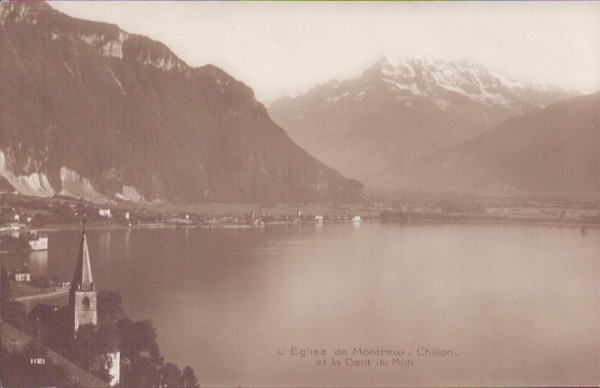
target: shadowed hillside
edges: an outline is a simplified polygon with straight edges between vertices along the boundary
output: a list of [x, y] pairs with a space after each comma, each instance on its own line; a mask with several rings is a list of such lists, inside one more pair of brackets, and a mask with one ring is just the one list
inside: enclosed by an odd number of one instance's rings
[[472, 140], [444, 150], [421, 160], [407, 168], [388, 170], [385, 176], [388, 186], [408, 190], [465, 193], [567, 194], [582, 195], [596, 195], [600, 193], [600, 92], [556, 103], [541, 111], [522, 118], [511, 119], [500, 125], [492, 131]]
[[46, 3], [1, 3], [0, 12], [0, 173], [15, 189], [24, 194], [50, 196], [58, 193], [97, 200], [116, 199], [139, 201], [163, 200], [201, 202], [268, 200], [272, 201], [323, 200], [350, 200], [360, 198], [362, 187], [360, 183], [345, 178], [312, 157], [291, 141], [283, 130], [271, 121], [263, 105], [257, 102], [251, 89], [215, 66], [190, 67], [162, 44], [145, 37], [126, 33], [114, 25], [71, 18], [54, 10]]

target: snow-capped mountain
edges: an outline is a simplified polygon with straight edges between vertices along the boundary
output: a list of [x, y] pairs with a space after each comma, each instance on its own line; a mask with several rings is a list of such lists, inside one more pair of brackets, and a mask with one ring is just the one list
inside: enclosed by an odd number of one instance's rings
[[54, 10], [48, 4], [39, 2], [1, 2], [0, 10], [0, 187], [14, 189], [23, 194], [45, 196], [59, 194], [101, 201], [115, 199], [135, 201], [173, 200], [178, 201], [284, 201], [350, 199], [360, 196], [362, 184], [346, 179], [311, 156], [291, 141], [285, 131], [272, 122], [264, 106], [256, 101], [252, 90], [217, 67], [210, 65], [194, 68], [188, 65], [163, 44], [142, 36], [127, 33], [115, 25], [75, 19]]
[[458, 143], [477, 136], [510, 117], [526, 115], [551, 103], [578, 94], [549, 86], [514, 81], [493, 72], [481, 65], [466, 61], [436, 61], [420, 58], [401, 60], [382, 57], [358, 78], [342, 81], [334, 80], [317, 86], [301, 96], [280, 98], [268, 107], [274, 120], [285, 128], [296, 142], [314, 155], [348, 176], [359, 178], [373, 186], [377, 186], [376, 172], [390, 167], [406, 164], [443, 147]]
[[541, 107], [565, 97], [565, 92], [549, 85], [544, 85], [521, 82], [509, 79], [493, 72], [481, 65], [468, 61], [454, 62], [419, 58], [401, 61], [384, 57], [368, 71], [382, 76], [383, 80], [392, 88], [400, 92], [407, 91], [414, 96], [428, 98], [444, 110], [456, 109], [454, 97], [461, 96], [486, 106], [502, 106], [522, 114], [523, 105], [533, 105]]

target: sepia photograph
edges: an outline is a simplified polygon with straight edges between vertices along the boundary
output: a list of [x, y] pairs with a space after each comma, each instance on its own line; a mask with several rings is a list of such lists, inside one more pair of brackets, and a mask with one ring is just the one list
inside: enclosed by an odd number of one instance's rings
[[0, 388], [152, 388], [575, 387], [600, 385], [600, 1], [20, 1], [0, 0]]

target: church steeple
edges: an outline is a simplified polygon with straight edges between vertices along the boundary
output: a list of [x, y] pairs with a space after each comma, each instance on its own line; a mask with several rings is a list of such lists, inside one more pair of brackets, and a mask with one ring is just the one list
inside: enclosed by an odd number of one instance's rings
[[[71, 286], [69, 297], [71, 317], [71, 332], [73, 337], [77, 337], [78, 331], [82, 325], [97, 325], [98, 321], [97, 302], [97, 294], [92, 275], [90, 255], [84, 225], [82, 232], [74, 277]], [[114, 351], [103, 355], [110, 358], [110, 364], [104, 364], [110, 367], [109, 372], [111, 376], [110, 387], [119, 383], [120, 375], [120, 351]]]
[[85, 229], [83, 228], [74, 277], [71, 285], [69, 298], [73, 321], [72, 325], [73, 335], [76, 335], [77, 331], [81, 325], [90, 324], [97, 325], [97, 295], [92, 275], [90, 257]]
[[84, 227], [82, 231], [82, 235], [80, 245], [76, 267], [75, 273], [72, 285], [76, 290], [94, 290], [95, 288], [93, 281], [88, 245]]

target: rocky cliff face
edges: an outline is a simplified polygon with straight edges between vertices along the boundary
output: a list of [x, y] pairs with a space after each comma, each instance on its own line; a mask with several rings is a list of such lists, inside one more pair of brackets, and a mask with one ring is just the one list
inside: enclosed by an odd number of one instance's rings
[[22, 194], [45, 196], [61, 194], [100, 200], [113, 199], [140, 201], [164, 200], [179, 201], [309, 201], [357, 199], [361, 196], [362, 186], [359, 182], [346, 179], [302, 150], [270, 118], [264, 106], [257, 102], [251, 89], [215, 66], [190, 67], [162, 44], [145, 37], [126, 33], [114, 25], [75, 19], [59, 13], [46, 4], [32, 3], [1, 3], [0, 9], [0, 176]]
[[376, 187], [383, 183], [379, 171], [408, 164], [428, 154], [450, 145], [457, 144], [483, 133], [510, 117], [526, 115], [551, 103], [575, 95], [550, 86], [529, 84], [513, 81], [494, 73], [481, 65], [469, 62], [453, 62], [416, 59], [402, 61], [383, 57], [358, 78], [340, 82], [335, 80], [315, 87], [302, 96], [280, 98], [268, 107], [274, 120], [288, 130], [292, 139], [314, 155], [346, 175], [362, 179], [368, 185]]

